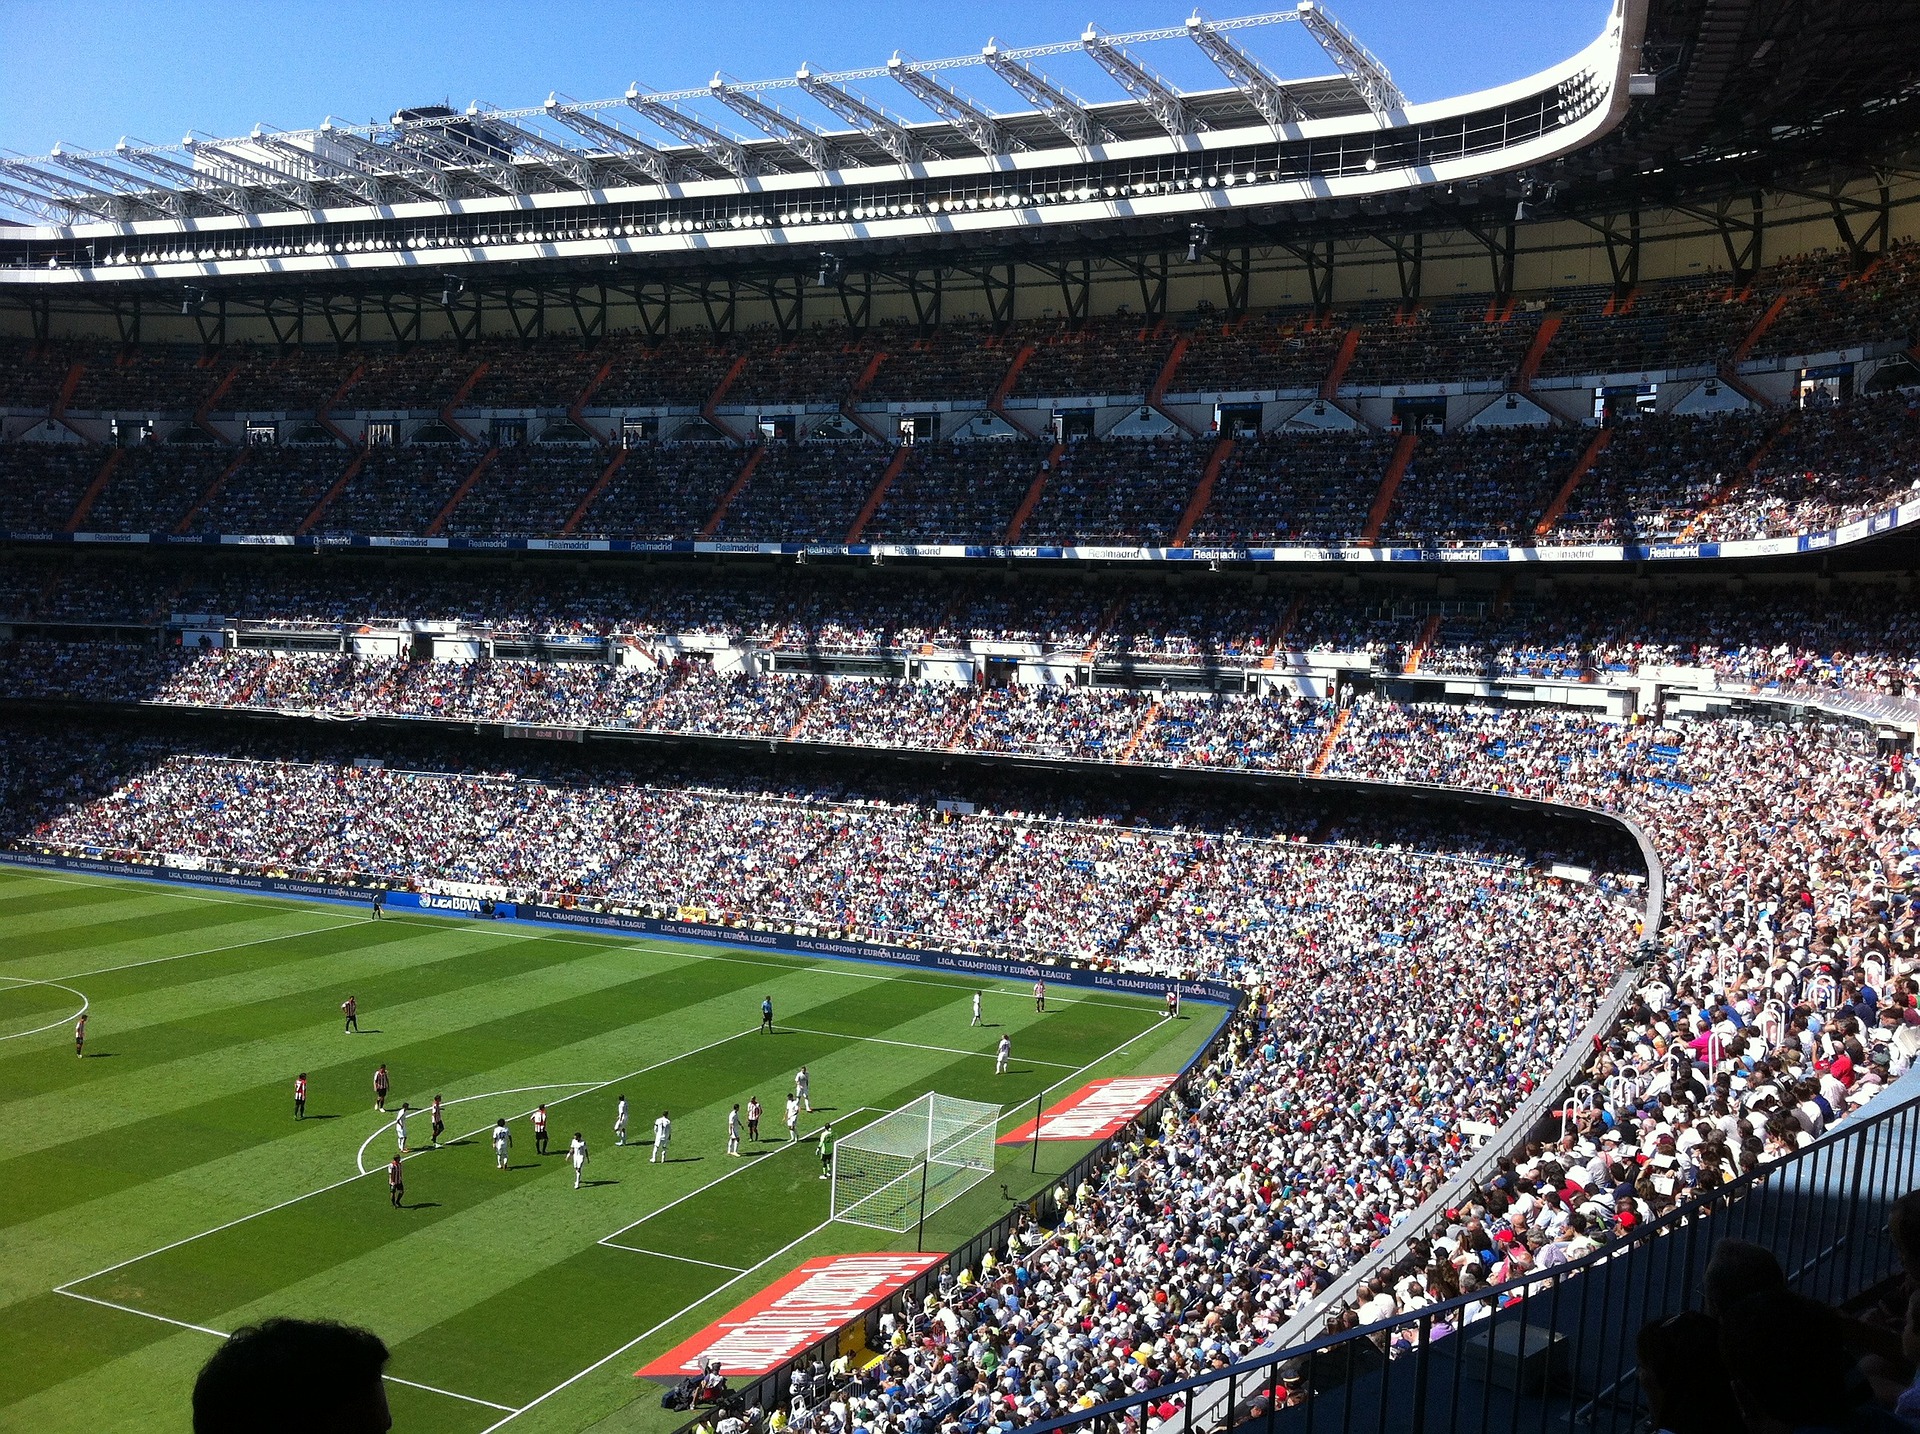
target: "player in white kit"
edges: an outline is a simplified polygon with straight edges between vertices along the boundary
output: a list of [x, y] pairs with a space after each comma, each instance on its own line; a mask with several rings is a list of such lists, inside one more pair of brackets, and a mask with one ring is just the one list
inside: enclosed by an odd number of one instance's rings
[[508, 1167], [508, 1153], [511, 1147], [512, 1141], [506, 1118], [502, 1117], [498, 1119], [491, 1136], [496, 1155], [497, 1168], [505, 1171]]
[[408, 1142], [407, 1121], [410, 1108], [404, 1101], [394, 1121], [394, 1129], [399, 1150], [405, 1154], [408, 1149]]
[[996, 1074], [1003, 1074], [1007, 1072], [1011, 1053], [1011, 1040], [1009, 1035], [1003, 1034], [998, 1044], [996, 1060]]
[[583, 1171], [589, 1157], [588, 1147], [582, 1132], [575, 1132], [569, 1148], [569, 1157], [573, 1165], [575, 1178], [573, 1188], [577, 1189], [581, 1188]]
[[802, 1065], [796, 1075], [795, 1085], [796, 1093], [806, 1111], [811, 1112], [812, 1108], [810, 1100], [810, 1077], [806, 1067]]
[[740, 1127], [741, 1122], [740, 1105], [736, 1102], [732, 1107], [727, 1118], [727, 1142], [726, 1153], [733, 1157], [739, 1157]]
[[654, 1143], [649, 1163], [665, 1163], [672, 1133], [672, 1125], [669, 1112], [664, 1109], [654, 1123]]
[[618, 1099], [614, 1129], [616, 1137], [616, 1145], [624, 1146], [628, 1123], [629, 1109], [626, 1097], [622, 1094]]
[[800, 1105], [798, 1098], [795, 1094], [790, 1093], [786, 1099], [785, 1108], [785, 1122], [789, 1133], [788, 1138], [790, 1143], [797, 1141], [797, 1128]]
[[972, 994], [972, 1013], [971, 1026], [982, 1026], [982, 994], [977, 991]]

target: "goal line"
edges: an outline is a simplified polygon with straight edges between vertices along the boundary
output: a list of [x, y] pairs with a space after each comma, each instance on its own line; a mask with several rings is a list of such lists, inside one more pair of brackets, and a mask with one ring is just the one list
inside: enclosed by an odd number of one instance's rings
[[831, 1219], [892, 1232], [904, 1232], [964, 1194], [993, 1171], [1001, 1106], [930, 1092], [840, 1140], [833, 1150]]

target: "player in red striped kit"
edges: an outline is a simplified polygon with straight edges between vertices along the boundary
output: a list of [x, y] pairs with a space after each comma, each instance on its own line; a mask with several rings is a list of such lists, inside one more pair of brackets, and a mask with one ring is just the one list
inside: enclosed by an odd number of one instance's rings
[[303, 1071], [297, 1076], [294, 1091], [294, 1113], [297, 1120], [304, 1120], [308, 1083], [308, 1075]]

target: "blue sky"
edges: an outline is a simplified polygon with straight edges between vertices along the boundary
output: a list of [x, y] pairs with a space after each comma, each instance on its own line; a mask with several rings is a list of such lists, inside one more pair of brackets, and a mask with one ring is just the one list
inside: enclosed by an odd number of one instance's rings
[[[1191, 0], [978, 0], [758, 3], [467, 0], [0, 0], [0, 150], [43, 154], [57, 139], [81, 147], [110, 147], [121, 135], [172, 143], [189, 131], [241, 135], [257, 121], [288, 129], [312, 126], [329, 114], [360, 123], [403, 105], [478, 99], [503, 107], [539, 104], [553, 89], [582, 100], [615, 96], [636, 80], [655, 90], [699, 86], [719, 67], [742, 80], [791, 75], [803, 60], [823, 69], [883, 64], [896, 47], [921, 59], [976, 52], [991, 35], [1008, 47], [1075, 39], [1090, 19], [1111, 33], [1176, 25], [1190, 12]], [[1334, 0], [1329, 7], [1379, 56], [1413, 100], [1431, 99], [1520, 78], [1563, 58], [1599, 34], [1609, 6], [1602, 0]], [[1332, 67], [1298, 26], [1281, 24], [1239, 36], [1283, 76], [1327, 73]], [[1140, 56], [1183, 87], [1217, 86], [1220, 77], [1183, 41], [1144, 47]], [[1082, 55], [1046, 61], [1048, 70], [1092, 100], [1118, 95]], [[953, 77], [996, 109], [1019, 108], [1016, 99], [982, 69]], [[1217, 17], [1291, 7], [1291, 0], [1211, 0], [1204, 12]], [[894, 86], [875, 80], [864, 87], [875, 99], [914, 118], [924, 117]]]

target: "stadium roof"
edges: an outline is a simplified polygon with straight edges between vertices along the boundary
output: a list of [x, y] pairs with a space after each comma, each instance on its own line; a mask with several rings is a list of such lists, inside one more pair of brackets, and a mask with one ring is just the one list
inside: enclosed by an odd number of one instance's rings
[[[1660, 207], [1693, 213], [1731, 237], [1770, 188], [1833, 193], [1864, 176], [1897, 184], [1920, 126], [1920, 0], [1619, 0], [1596, 40], [1555, 67], [1503, 87], [1431, 103], [1410, 104], [1366, 47], [1314, 0], [1291, 9], [1109, 36], [1092, 25], [1076, 40], [927, 61], [900, 55], [867, 69], [744, 82], [718, 74], [706, 87], [579, 102], [557, 95], [522, 109], [426, 107], [399, 111], [388, 124], [286, 131], [0, 160], [0, 203], [42, 222], [0, 231], [0, 305], [190, 298], [218, 293], [261, 306], [277, 294], [457, 294], [462, 284], [688, 282], [712, 275], [790, 284], [864, 265], [988, 265], [1376, 238], [1443, 230], [1493, 236], [1529, 222], [1572, 216], [1613, 242], [1614, 216]], [[1258, 54], [1263, 31], [1285, 24], [1313, 34], [1335, 73], [1285, 78]], [[1228, 82], [1216, 90], [1181, 91], [1154, 64], [1167, 45], [1197, 45]], [[1076, 94], [1057, 77], [1064, 55], [1097, 66], [1119, 97]], [[998, 108], [982, 96], [1010, 91], [1025, 107]]]

